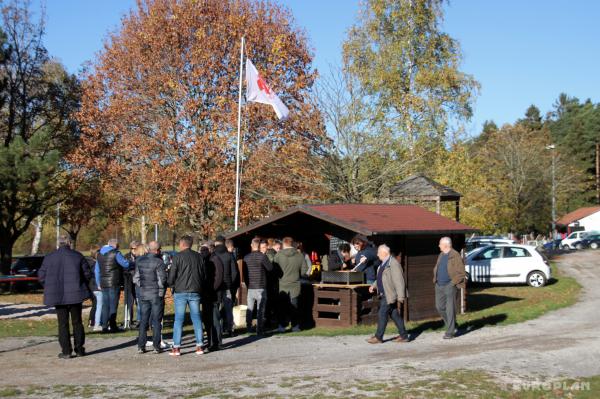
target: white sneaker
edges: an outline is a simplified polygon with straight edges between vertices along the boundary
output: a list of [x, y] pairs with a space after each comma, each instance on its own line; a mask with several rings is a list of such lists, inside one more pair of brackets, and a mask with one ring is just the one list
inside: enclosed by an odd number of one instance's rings
[[99, 326], [94, 326], [92, 330], [92, 331], [97, 332], [102, 331], [102, 326], [98, 325]]
[[279, 325], [278, 330], [279, 333], [283, 333], [285, 332], [285, 328], [283, 326]]
[[166, 343], [165, 341], [161, 341], [160, 345], [161, 349], [165, 349], [171, 346], [171, 345]]
[[292, 332], [297, 332], [301, 331], [299, 326], [297, 325], [292, 328]]

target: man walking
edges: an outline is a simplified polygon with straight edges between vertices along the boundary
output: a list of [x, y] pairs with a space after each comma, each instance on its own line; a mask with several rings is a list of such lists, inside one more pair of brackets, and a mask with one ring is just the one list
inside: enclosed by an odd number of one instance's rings
[[167, 276], [166, 267], [160, 255], [160, 244], [155, 241], [151, 241], [148, 246], [148, 254], [141, 256], [136, 259], [136, 266], [133, 281], [137, 286], [138, 298], [138, 305], [141, 310], [141, 316], [139, 325], [138, 344], [138, 353], [144, 353], [146, 348], [148, 323], [151, 319], [152, 326], [153, 342], [154, 353], [161, 353], [161, 335], [164, 304], [164, 298]]
[[283, 248], [275, 255], [274, 260], [281, 270], [282, 274], [279, 280], [278, 311], [279, 325], [278, 332], [284, 332], [290, 318], [292, 329], [295, 332], [300, 331], [298, 312], [299, 298], [301, 290], [300, 279], [301, 270], [305, 262], [304, 258], [294, 247], [294, 243], [292, 237], [285, 237], [282, 241]]
[[123, 256], [119, 250], [118, 239], [110, 239], [107, 244], [101, 248], [96, 260], [95, 269], [95, 273], [96, 281], [99, 282], [99, 287], [102, 291], [102, 332], [118, 332], [119, 330], [116, 323], [117, 313], [120, 294], [120, 287], [123, 281], [123, 270], [129, 269], [129, 263]]
[[72, 348], [69, 327], [69, 317], [73, 328], [75, 356], [85, 356], [85, 334], [82, 319], [82, 304], [85, 299], [90, 298], [91, 293], [88, 287], [88, 283], [91, 277], [91, 271], [88, 263], [82, 254], [70, 248], [70, 239], [66, 236], [60, 236], [58, 242], [60, 248], [44, 257], [42, 265], [38, 273], [39, 282], [44, 286], [44, 304], [48, 306], [54, 306], [57, 312], [59, 343], [61, 347], [61, 353], [57, 356], [62, 359], [72, 358]]
[[369, 288], [370, 293], [377, 291], [380, 299], [379, 304], [378, 321], [376, 333], [367, 342], [374, 344], [383, 343], [383, 337], [390, 315], [398, 330], [399, 336], [393, 340], [399, 343], [408, 342], [408, 335], [405, 329], [404, 322], [402, 315], [402, 307], [406, 297], [405, 282], [401, 265], [395, 257], [391, 256], [390, 248], [385, 244], [378, 247], [377, 255], [381, 263], [377, 269], [376, 280]]
[[433, 282], [435, 285], [436, 307], [438, 312], [444, 321], [445, 325], [447, 329], [443, 337], [445, 339], [452, 339], [456, 334], [456, 298], [457, 288], [465, 288], [465, 267], [462, 259], [459, 253], [452, 248], [452, 240], [448, 237], [443, 237], [439, 243], [440, 253], [433, 271]]
[[252, 327], [252, 318], [255, 305], [257, 309], [257, 321], [256, 332], [258, 336], [264, 335], [264, 316], [267, 297], [266, 286], [267, 272], [273, 271], [273, 267], [266, 254], [260, 251], [261, 240], [255, 237], [251, 242], [251, 252], [244, 257], [244, 263], [246, 267], [248, 287], [247, 300], [246, 323], [248, 332], [250, 332]]
[[180, 356], [183, 323], [186, 309], [189, 305], [190, 314], [193, 325], [196, 342], [196, 354], [200, 355], [204, 354], [203, 347], [203, 332], [201, 318], [200, 305], [204, 275], [204, 267], [203, 260], [200, 254], [192, 250], [193, 241], [192, 237], [185, 235], [179, 241], [179, 247], [180, 251], [173, 258], [172, 265], [168, 275], [168, 285], [174, 289], [174, 299], [175, 313], [173, 329], [173, 348], [169, 355], [176, 356]]

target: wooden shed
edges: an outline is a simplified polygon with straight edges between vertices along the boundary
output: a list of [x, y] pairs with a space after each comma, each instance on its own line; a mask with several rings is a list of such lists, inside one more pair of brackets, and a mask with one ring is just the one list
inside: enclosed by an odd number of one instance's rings
[[[265, 218], [237, 231], [229, 233], [225, 236], [232, 239], [242, 255], [249, 250], [251, 239], [256, 236], [265, 237], [279, 237], [290, 236], [303, 242], [305, 250], [309, 253], [315, 251], [321, 255], [329, 253], [331, 236], [349, 242], [355, 234], [361, 234], [367, 237], [374, 245], [387, 244], [399, 259], [404, 269], [409, 298], [405, 305], [405, 320], [416, 320], [437, 317], [432, 279], [432, 273], [439, 251], [438, 245], [440, 237], [447, 236], [452, 238], [454, 248], [460, 251], [464, 246], [465, 234], [472, 233], [475, 229], [415, 205], [379, 204], [326, 204], [324, 205], [301, 205], [293, 207], [284, 212]], [[360, 316], [356, 317], [351, 315], [355, 321], [360, 322]]]
[[441, 207], [443, 202], [453, 202], [455, 205], [455, 219], [458, 223], [460, 219], [460, 202], [461, 194], [452, 189], [437, 182], [422, 174], [417, 174], [409, 177], [392, 187], [390, 191], [390, 198], [396, 202], [405, 203], [403, 202], [416, 203], [435, 203], [437, 214], [441, 214]]

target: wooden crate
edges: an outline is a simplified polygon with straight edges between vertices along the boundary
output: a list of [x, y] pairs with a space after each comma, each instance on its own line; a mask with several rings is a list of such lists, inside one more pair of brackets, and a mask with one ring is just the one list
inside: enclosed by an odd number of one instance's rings
[[[369, 323], [376, 322], [376, 317], [378, 305], [368, 300], [373, 295], [368, 292], [368, 285], [352, 285], [344, 286], [329, 284], [317, 284], [313, 286], [314, 297], [313, 310], [313, 319], [316, 326], [329, 327], [347, 327], [356, 325], [365, 322]], [[375, 317], [373, 320], [373, 313]]]

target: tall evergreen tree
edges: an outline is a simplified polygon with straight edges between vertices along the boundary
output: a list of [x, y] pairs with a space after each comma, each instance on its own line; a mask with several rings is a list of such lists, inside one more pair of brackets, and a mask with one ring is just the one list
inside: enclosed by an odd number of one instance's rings
[[78, 104], [78, 84], [76, 79], [65, 72], [61, 65], [51, 59], [42, 43], [44, 28], [43, 20], [36, 24], [32, 22], [28, 3], [14, 1], [2, 7], [2, 20], [0, 42], [0, 271], [7, 274], [11, 262], [12, 248], [15, 242], [28, 228], [33, 220], [59, 201], [61, 196], [67, 194], [62, 188], [65, 181], [61, 156], [76, 144], [76, 127], [69, 117]]

